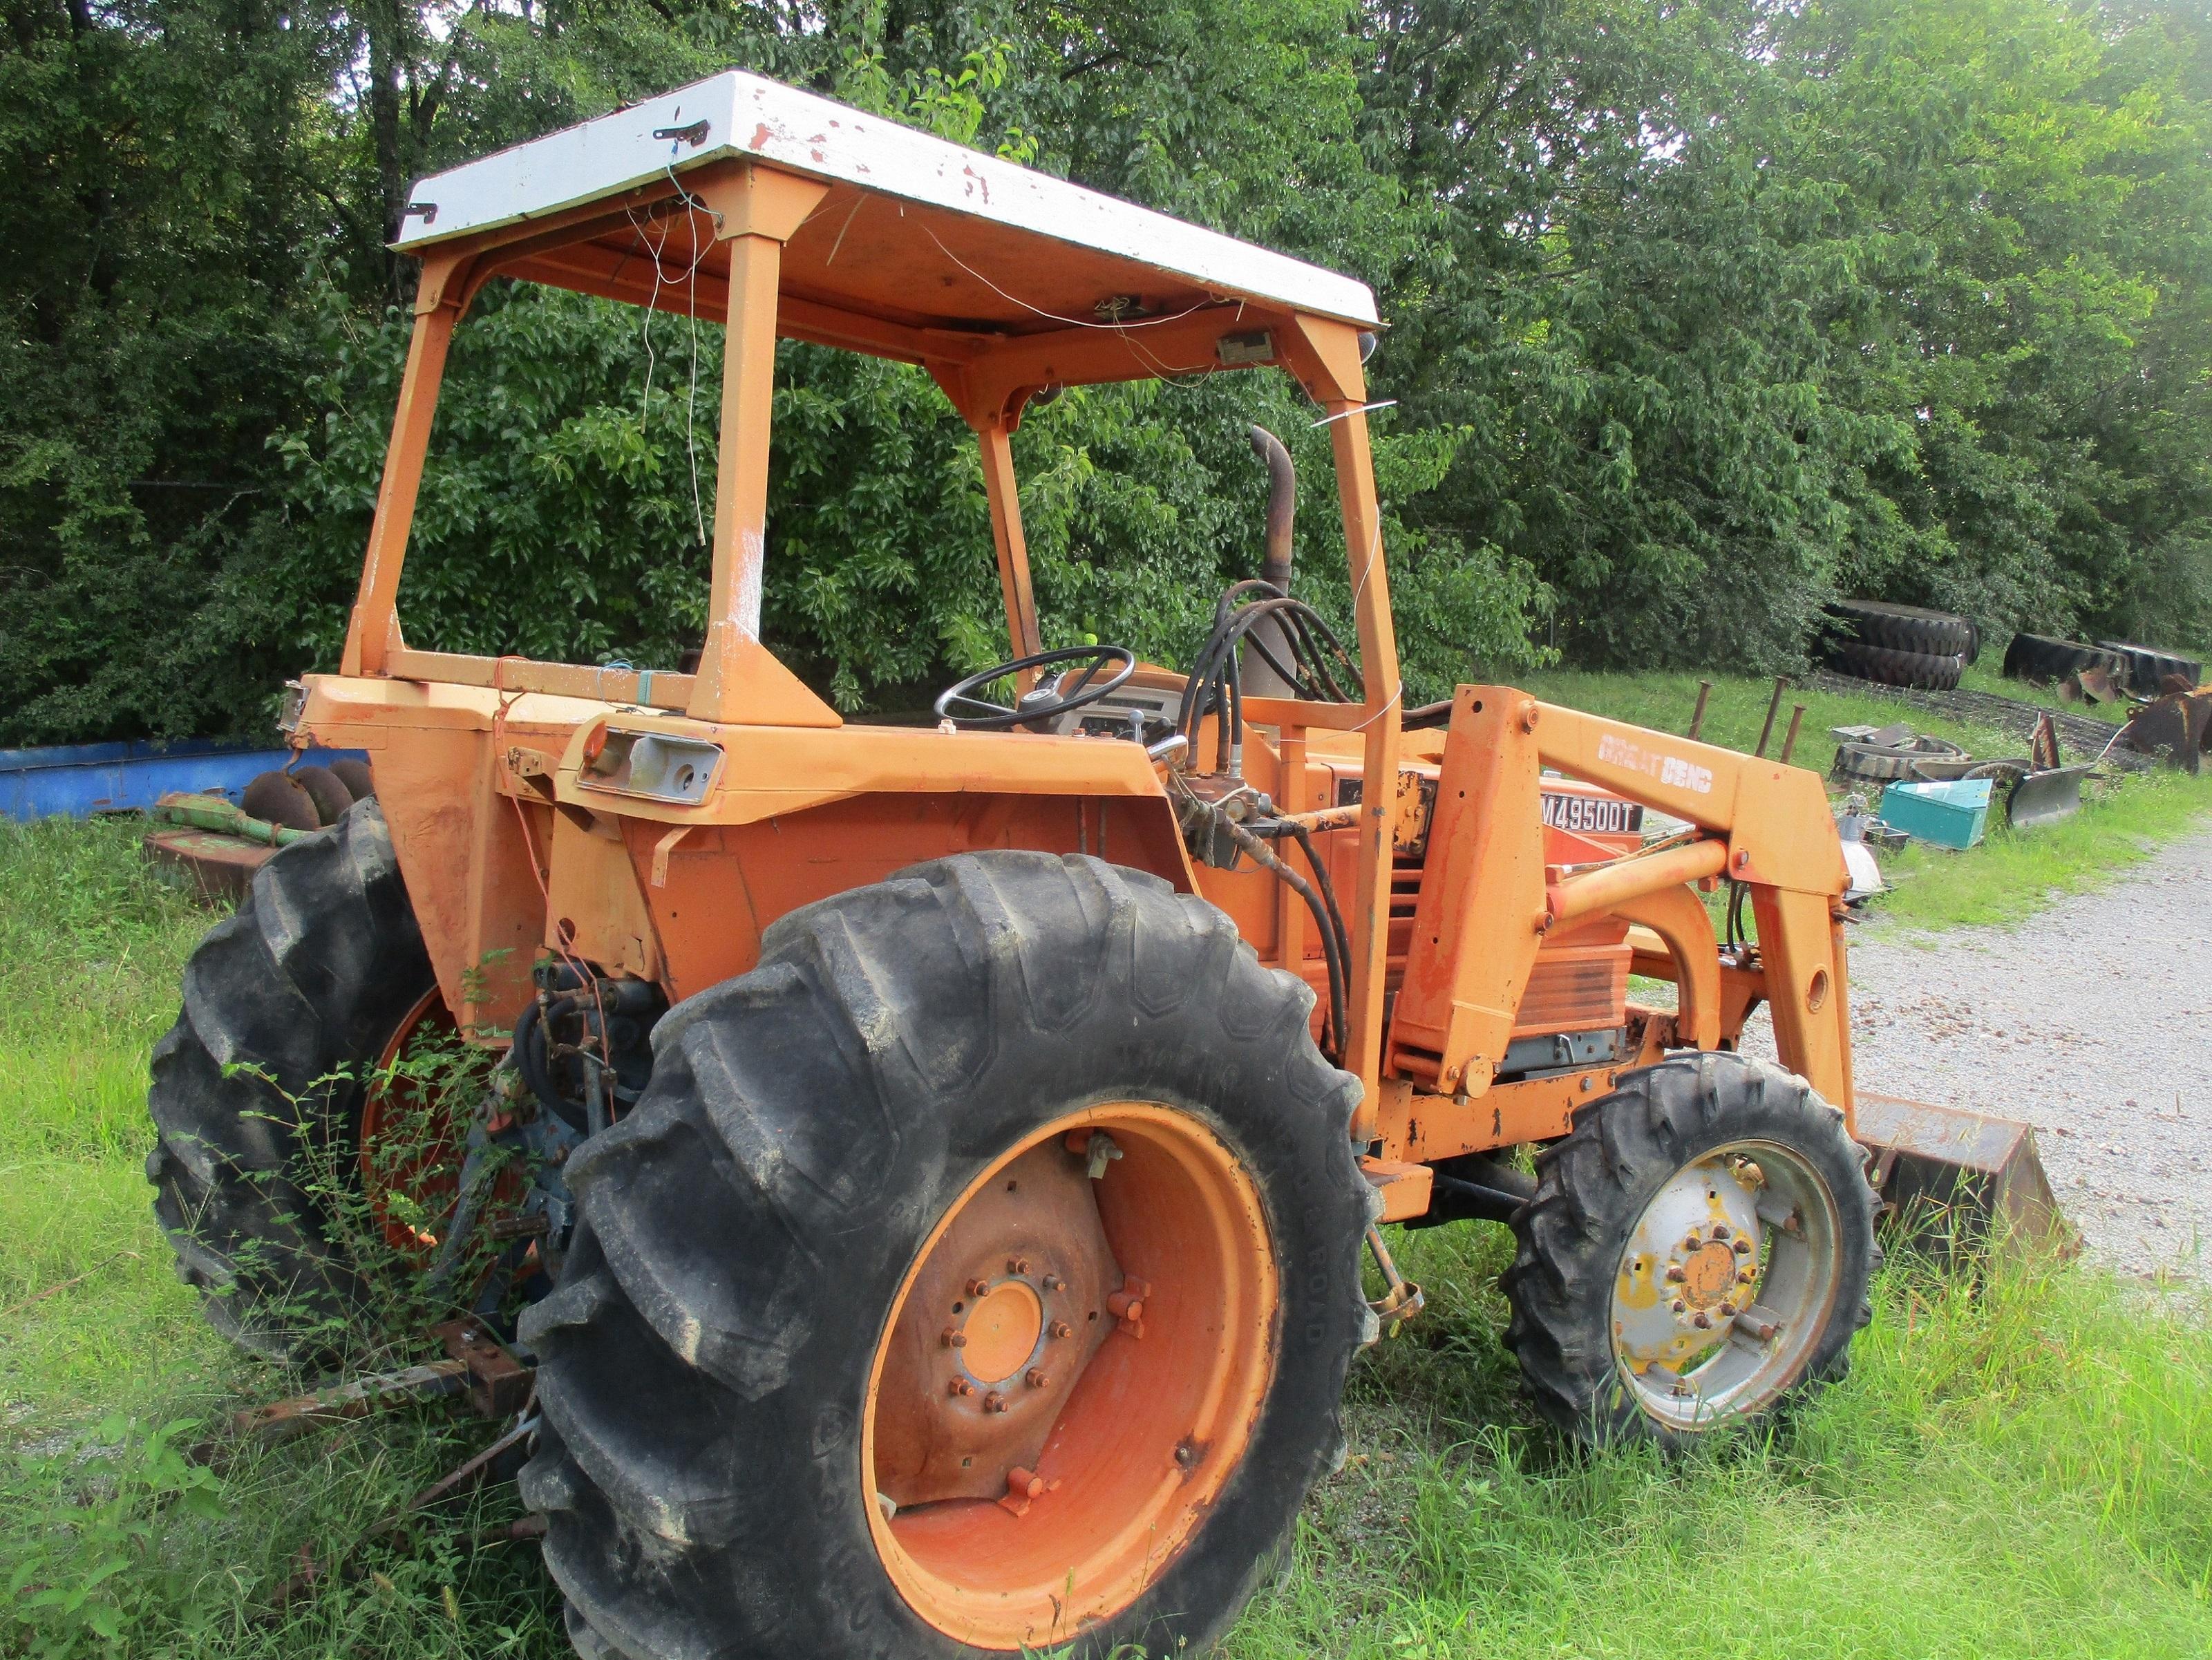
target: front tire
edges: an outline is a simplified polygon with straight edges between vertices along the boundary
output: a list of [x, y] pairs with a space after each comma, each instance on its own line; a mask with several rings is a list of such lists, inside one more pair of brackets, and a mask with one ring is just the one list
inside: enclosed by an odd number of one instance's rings
[[1536, 1195], [1513, 1219], [1519, 1250], [1502, 1283], [1512, 1309], [1508, 1336], [1539, 1408], [1565, 1432], [1595, 1444], [1643, 1438], [1678, 1448], [1718, 1427], [1758, 1419], [1845, 1371], [1850, 1340], [1870, 1319], [1869, 1284], [1881, 1257], [1875, 1237], [1875, 1198], [1840, 1113], [1796, 1076], [1732, 1053], [1683, 1054], [1624, 1077], [1615, 1091], [1576, 1111], [1571, 1134], [1539, 1154]]
[[544, 1555], [568, 1601], [570, 1634], [586, 1656], [963, 1657], [1073, 1645], [1077, 1653], [1200, 1651], [1228, 1626], [1285, 1539], [1304, 1493], [1340, 1449], [1337, 1406], [1348, 1361], [1372, 1329], [1358, 1281], [1360, 1239], [1374, 1206], [1346, 1136], [1357, 1083], [1322, 1060], [1310, 1037], [1310, 989], [1259, 964], [1220, 912], [1153, 878], [1084, 858], [1012, 852], [956, 856], [804, 909], [769, 929], [757, 970], [679, 1004], [654, 1031], [654, 1079], [635, 1112], [568, 1163], [580, 1219], [562, 1286], [525, 1316], [545, 1422], [523, 1493], [550, 1521]]

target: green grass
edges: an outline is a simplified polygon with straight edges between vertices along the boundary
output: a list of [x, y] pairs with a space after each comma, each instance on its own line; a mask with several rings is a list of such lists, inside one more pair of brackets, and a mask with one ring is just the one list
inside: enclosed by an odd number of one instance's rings
[[1287, 1657], [1773, 1656], [1890, 1657], [2201, 1655], [2212, 1645], [2212, 1339], [2193, 1303], [2122, 1288], [2091, 1273], [2021, 1264], [1963, 1282], [1902, 1264], [1888, 1272], [1850, 1377], [1778, 1436], [1729, 1443], [1673, 1465], [1644, 1454], [1578, 1456], [1521, 1424], [1494, 1334], [1502, 1314], [1486, 1280], [1503, 1256], [1496, 1229], [1419, 1236], [1400, 1261], [1437, 1292], [1433, 1318], [1361, 1365], [1352, 1389], [1355, 1462], [1310, 1505], [1297, 1574], [1255, 1603], [1228, 1650], [1235, 1660], [1287, 1660]]
[[[2212, 825], [2212, 774], [2196, 778], [2162, 771], [2136, 775], [2094, 787], [2081, 815], [2050, 826], [2015, 834], [1993, 810], [1985, 842], [1961, 854], [1917, 843], [1882, 864], [1894, 891], [1874, 903], [1873, 913], [1910, 932], [2017, 921], [2056, 897], [2098, 886], [2154, 855], [2167, 842]], [[1919, 730], [1958, 744], [1979, 759], [2020, 756], [2023, 742], [1999, 730], [1925, 713], [1878, 695], [1852, 696], [1803, 689], [1786, 691], [1767, 752], [1778, 755], [1793, 704], [1807, 706], [1792, 762], [1826, 775], [1837, 751], [1831, 727], [1906, 721]], [[1686, 733], [1696, 702], [1698, 676], [1559, 672], [1526, 677], [1527, 688], [1546, 700], [1669, 732]], [[1757, 745], [1772, 690], [1771, 680], [1716, 678], [1701, 735], [1707, 741], [1749, 753]], [[2054, 708], [2068, 708], [2054, 695], [1975, 669], [1967, 684]], [[2076, 711], [2117, 720], [2118, 710], [2071, 706]], [[1864, 791], [1869, 806], [1878, 806], [1878, 792]]]
[[176, 1014], [178, 976], [185, 956], [212, 919], [210, 913], [149, 879], [137, 865], [135, 822], [0, 825], [0, 1412], [34, 1426], [95, 1400], [131, 1404], [155, 1394], [153, 1379], [228, 1362], [169, 1268], [167, 1247], [152, 1220], [142, 1162], [151, 1143], [145, 1114], [146, 1054]]
[[[2204, 1655], [2212, 1644], [2212, 1328], [2193, 1295], [2124, 1285], [2092, 1270], [2020, 1264], [1962, 1280], [1901, 1262], [1886, 1272], [1852, 1377], [1772, 1438], [1739, 1439], [1673, 1465], [1636, 1453], [1583, 1456], [1531, 1421], [1501, 1342], [1504, 1230], [1480, 1225], [1405, 1235], [1394, 1248], [1431, 1298], [1419, 1323], [1356, 1362], [1346, 1407], [1352, 1459], [1308, 1502], [1288, 1572], [1258, 1598], [1226, 1645], [1229, 1658], [1583, 1656], [2004, 1657]], [[138, 868], [128, 825], [0, 827], [0, 1653], [561, 1657], [556, 1601], [530, 1547], [469, 1543], [518, 1514], [511, 1488], [405, 1545], [360, 1541], [374, 1519], [483, 1440], [480, 1426], [408, 1411], [267, 1452], [200, 1482], [152, 1426], [210, 1417], [296, 1381], [233, 1357], [202, 1323], [146, 1211], [143, 1055], [173, 1015], [177, 970], [210, 916], [153, 884]], [[29, 1588], [82, 1587], [115, 1569], [72, 1614], [28, 1608]], [[319, 1590], [278, 1607], [303, 1548], [327, 1572]]]

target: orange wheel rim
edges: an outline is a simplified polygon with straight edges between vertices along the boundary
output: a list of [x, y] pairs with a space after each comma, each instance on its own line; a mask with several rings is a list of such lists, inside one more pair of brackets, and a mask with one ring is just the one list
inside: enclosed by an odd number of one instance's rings
[[[356, 1157], [370, 1213], [392, 1250], [427, 1267], [441, 1242], [431, 1219], [441, 1222], [452, 1208], [459, 1192], [459, 1145], [451, 1122], [437, 1119], [437, 1090], [402, 1070], [399, 1064], [419, 1037], [454, 1037], [459, 1030], [434, 985], [404, 1016], [379, 1055], [363, 1098]], [[397, 1137], [410, 1143], [399, 1151], [388, 1145]], [[410, 1220], [408, 1211], [418, 1211], [425, 1223]], [[402, 1195], [409, 1203], [403, 1207], [394, 1201]]]
[[1241, 1462], [1275, 1367], [1279, 1286], [1259, 1193], [1232, 1152], [1196, 1117], [1158, 1104], [1113, 1103], [1054, 1122], [1001, 1157], [966, 1189], [924, 1242], [891, 1307], [872, 1367], [861, 1453], [872, 1535], [884, 1568], [909, 1606], [933, 1627], [971, 1646], [1008, 1651], [1061, 1644], [1130, 1607], [1180, 1556]]

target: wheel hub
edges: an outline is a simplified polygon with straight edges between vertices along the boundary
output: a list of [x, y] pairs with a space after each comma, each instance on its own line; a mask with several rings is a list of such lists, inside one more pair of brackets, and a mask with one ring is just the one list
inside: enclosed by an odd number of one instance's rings
[[1717, 1148], [1677, 1171], [1650, 1200], [1624, 1248], [1611, 1305], [1618, 1372], [1648, 1414], [1676, 1428], [1696, 1429], [1757, 1410], [1792, 1383], [1827, 1319], [1840, 1273], [1835, 1202], [1814, 1166], [1790, 1147], [1759, 1140]]
[[966, 1205], [921, 1265], [891, 1336], [877, 1398], [876, 1475], [878, 1491], [900, 1508], [958, 1498], [1001, 1499], [1015, 1470], [1034, 1468], [1054, 1421], [1091, 1359], [1115, 1325], [1107, 1300], [1123, 1283], [1107, 1241], [1084, 1160], [1057, 1144], [1045, 1144], [1016, 1158]]
[[999, 1383], [1009, 1380], [1034, 1359], [1042, 1361], [1041, 1342], [1045, 1330], [1043, 1299], [1037, 1288], [1024, 1280], [1010, 1276], [997, 1282], [953, 1329], [964, 1342], [958, 1359], [969, 1374], [983, 1383]]
[[[1713, 1240], [1690, 1252], [1681, 1266], [1685, 1271], [1679, 1286], [1691, 1309], [1708, 1310], [1723, 1302], [1737, 1286], [1739, 1273], [1737, 1257], [1728, 1243]], [[1744, 1276], [1747, 1284], [1750, 1275]]]
[[1638, 1372], [1657, 1365], [1677, 1373], [1730, 1336], [1734, 1318], [1751, 1300], [1760, 1268], [1760, 1225], [1747, 1162], [1714, 1158], [1695, 1162], [1675, 1173], [1647, 1206], [1625, 1253], [1613, 1299], [1615, 1341], [1624, 1359]]
[[1190, 1113], [1159, 1104], [1123, 1100], [1041, 1123], [1026, 1142], [983, 1172], [944, 1213], [893, 1304], [872, 1376], [861, 1453], [869, 1483], [867, 1523], [891, 1581], [921, 1618], [969, 1649], [1053, 1649], [1128, 1606], [1159, 1578], [1211, 1515], [1243, 1457], [1274, 1367], [1280, 1284], [1260, 1193], [1226, 1142]]

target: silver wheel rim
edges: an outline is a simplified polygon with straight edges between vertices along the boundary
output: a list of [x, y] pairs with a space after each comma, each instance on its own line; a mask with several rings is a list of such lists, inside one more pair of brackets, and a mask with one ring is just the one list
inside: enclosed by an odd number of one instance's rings
[[1617, 1373], [1644, 1413], [1670, 1429], [1703, 1430], [1757, 1413], [1797, 1381], [1832, 1311], [1841, 1275], [1838, 1211], [1826, 1183], [1802, 1154], [1776, 1142], [1747, 1139], [1714, 1148], [1674, 1173], [1644, 1207], [1623, 1250], [1609, 1310]]

